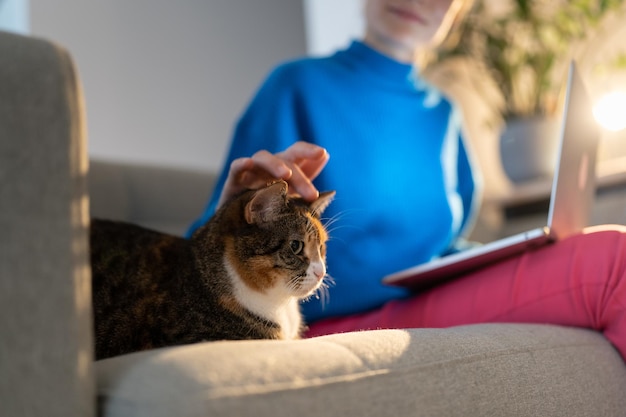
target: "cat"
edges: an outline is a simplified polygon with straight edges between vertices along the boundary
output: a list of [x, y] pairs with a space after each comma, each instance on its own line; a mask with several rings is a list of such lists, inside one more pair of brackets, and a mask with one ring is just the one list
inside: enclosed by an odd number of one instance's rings
[[287, 194], [288, 186], [283, 180], [261, 189], [246, 191], [224, 204], [207, 223], [187, 239], [150, 230], [132, 224], [92, 218], [90, 233], [96, 360], [148, 349], [213, 340], [270, 339], [298, 339], [304, 327], [298, 301], [311, 296], [326, 283], [325, 246], [328, 235], [319, 217], [334, 198], [335, 191], [322, 193], [312, 204]]

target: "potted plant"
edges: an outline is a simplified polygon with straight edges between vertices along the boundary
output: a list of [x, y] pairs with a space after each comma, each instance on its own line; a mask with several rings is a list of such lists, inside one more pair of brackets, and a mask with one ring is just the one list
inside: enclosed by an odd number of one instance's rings
[[[497, 98], [491, 102], [496, 120], [503, 123], [504, 129], [501, 142], [503, 166], [509, 177], [516, 182], [551, 173], [555, 159], [558, 122], [555, 118], [559, 93], [566, 75], [568, 61], [584, 46], [585, 41], [601, 23], [605, 15], [621, 8], [623, 0], [476, 0], [473, 6], [436, 51], [426, 58], [423, 69], [425, 73], [439, 69], [447, 63], [462, 60], [473, 69], [475, 90], [482, 91], [491, 85], [497, 93]], [[546, 130], [537, 132], [535, 128]], [[520, 161], [527, 165], [520, 166]]]

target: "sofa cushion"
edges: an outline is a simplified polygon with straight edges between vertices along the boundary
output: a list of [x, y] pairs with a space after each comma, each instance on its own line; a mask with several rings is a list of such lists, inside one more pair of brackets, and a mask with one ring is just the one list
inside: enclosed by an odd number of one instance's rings
[[572, 416], [593, 415], [612, 416], [623, 415], [626, 405], [623, 389], [626, 384], [626, 370], [619, 355], [600, 334], [585, 330], [552, 326], [533, 325], [485, 324], [444, 329], [382, 330], [339, 334], [298, 341], [249, 341], [211, 342], [132, 354], [96, 362], [97, 380], [101, 415], [106, 416], [306, 416], [487, 416], [528, 415]]

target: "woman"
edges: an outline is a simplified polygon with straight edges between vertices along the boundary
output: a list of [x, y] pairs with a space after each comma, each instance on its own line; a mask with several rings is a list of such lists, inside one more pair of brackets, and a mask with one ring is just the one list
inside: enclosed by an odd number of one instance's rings
[[365, 0], [366, 33], [362, 41], [355, 41], [345, 50], [325, 58], [303, 59], [278, 66], [269, 76], [238, 123], [227, 162], [207, 210], [191, 230], [206, 222], [220, 203], [245, 188], [256, 188], [275, 178], [287, 179], [292, 191], [312, 200], [320, 190], [337, 190], [337, 197], [326, 213], [332, 218], [331, 239], [328, 245], [328, 268], [336, 283], [329, 288], [330, 298], [324, 303], [316, 298], [302, 305], [312, 335], [372, 328], [439, 327], [481, 322], [536, 322], [587, 327], [603, 331], [625, 358], [626, 350], [626, 236], [624, 227], [592, 229], [539, 250], [527, 252], [417, 295], [379, 283], [383, 276], [457, 249], [472, 223], [480, 192], [478, 173], [461, 134], [459, 114], [447, 99], [421, 80], [413, 65], [416, 51], [439, 41], [468, 3], [462, 0]]

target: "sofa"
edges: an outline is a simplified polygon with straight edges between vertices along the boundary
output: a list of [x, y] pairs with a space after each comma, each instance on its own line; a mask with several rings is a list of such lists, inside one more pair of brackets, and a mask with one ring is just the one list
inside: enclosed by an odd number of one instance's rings
[[0, 416], [36, 416], [57, 417], [260, 416], [621, 416], [626, 415], [626, 365], [600, 332], [542, 324], [482, 324], [440, 329], [404, 329], [355, 332], [295, 341], [217, 341], [153, 350], [93, 361], [88, 230], [90, 215], [125, 220], [179, 235], [202, 209], [215, 178], [210, 172], [87, 159], [87, 130], [81, 84], [71, 57], [64, 48], [48, 40], [0, 32]]

